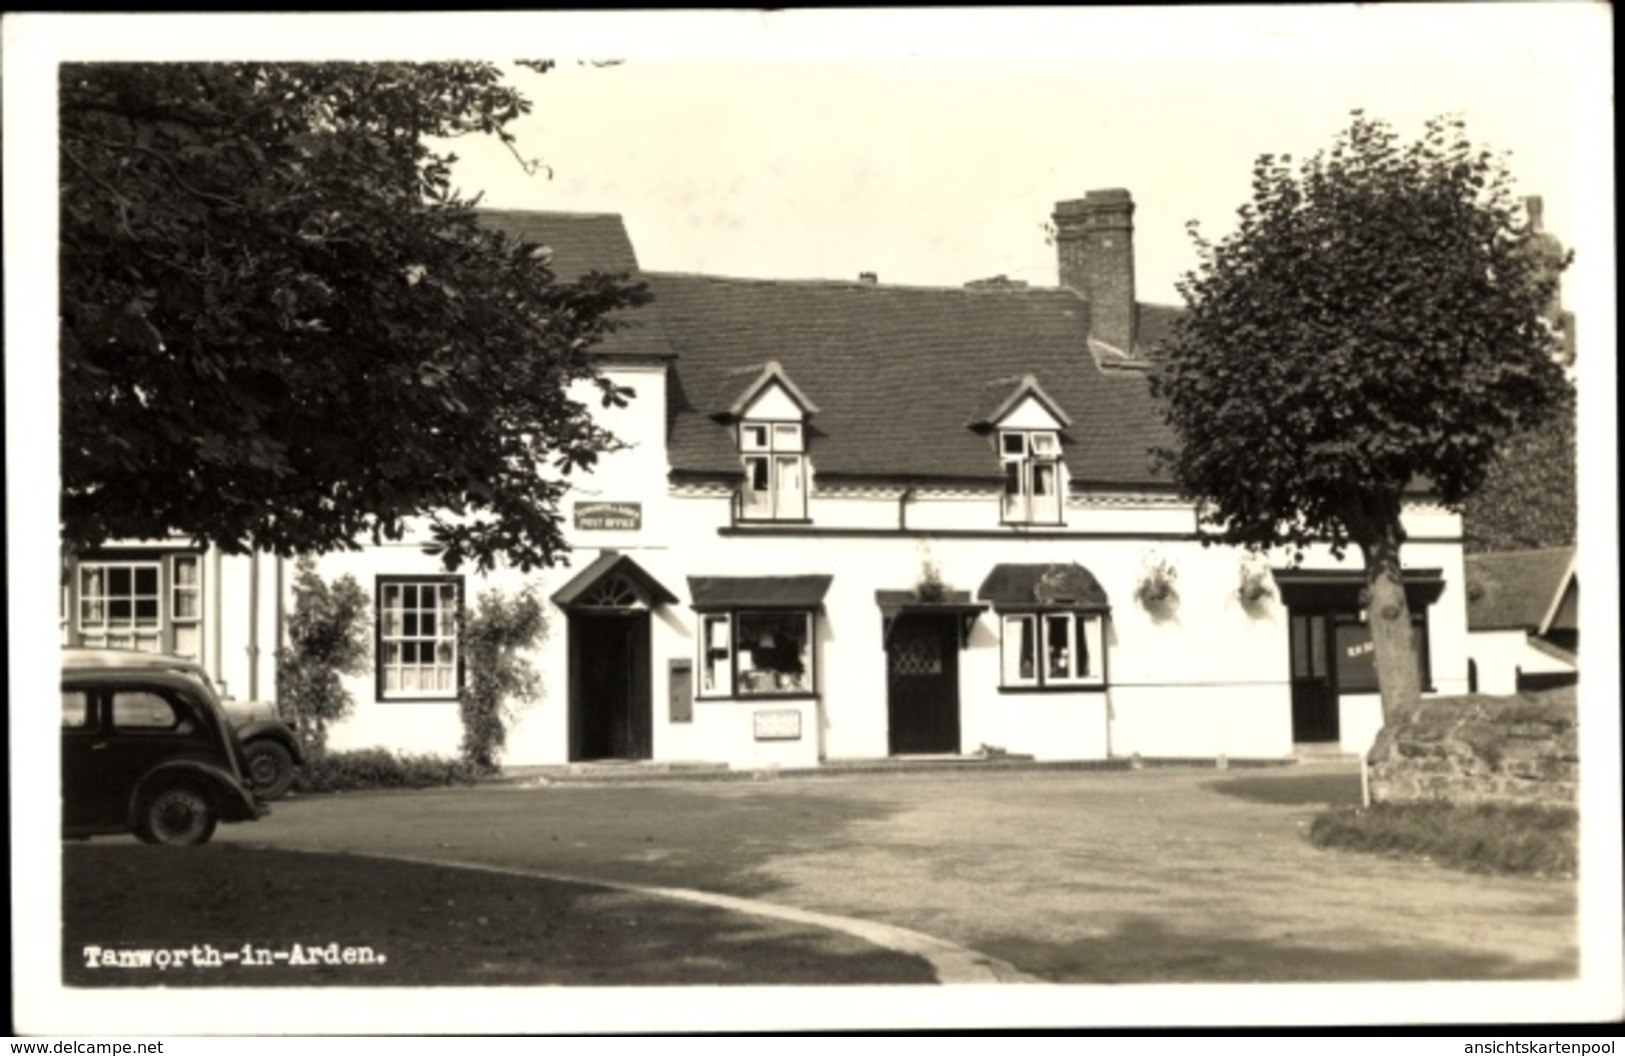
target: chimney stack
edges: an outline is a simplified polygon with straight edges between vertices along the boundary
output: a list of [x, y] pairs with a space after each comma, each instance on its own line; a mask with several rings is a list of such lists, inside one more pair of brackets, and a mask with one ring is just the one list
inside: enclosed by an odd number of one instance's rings
[[1057, 202], [1052, 218], [1055, 228], [1060, 284], [1075, 291], [1089, 301], [1091, 308], [1091, 337], [1130, 357], [1134, 355], [1136, 316], [1133, 241], [1133, 200], [1127, 189], [1090, 190], [1083, 199]]

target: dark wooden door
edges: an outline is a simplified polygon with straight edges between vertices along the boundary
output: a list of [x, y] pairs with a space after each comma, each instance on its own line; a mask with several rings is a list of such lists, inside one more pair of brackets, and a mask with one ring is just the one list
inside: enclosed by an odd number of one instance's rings
[[1293, 740], [1297, 743], [1337, 741], [1340, 735], [1338, 686], [1336, 678], [1335, 655], [1332, 650], [1332, 620], [1330, 612], [1293, 610], [1289, 618], [1290, 634]]
[[650, 624], [647, 612], [572, 613], [569, 623], [571, 664], [571, 761], [650, 758], [652, 753], [652, 703], [650, 693]]
[[958, 690], [958, 633], [955, 617], [906, 614], [898, 616], [887, 641], [889, 736], [889, 750], [893, 755], [955, 753], [961, 751]]

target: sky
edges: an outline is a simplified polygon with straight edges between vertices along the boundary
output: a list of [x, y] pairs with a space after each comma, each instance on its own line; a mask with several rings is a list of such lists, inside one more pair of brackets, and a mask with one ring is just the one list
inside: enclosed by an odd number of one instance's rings
[[[497, 144], [458, 143], [462, 184], [496, 206], [620, 212], [645, 268], [753, 276], [850, 279], [871, 270], [884, 282], [949, 286], [996, 274], [1053, 286], [1056, 262], [1042, 228], [1056, 203], [1099, 188], [1126, 187], [1136, 200], [1137, 287], [1142, 300], [1177, 304], [1176, 279], [1196, 261], [1186, 222], [1220, 235], [1249, 194], [1252, 163], [1263, 152], [1306, 157], [1329, 144], [1356, 108], [1389, 121], [1408, 139], [1420, 134], [1428, 116], [1461, 114], [1474, 141], [1504, 152], [1520, 191], [1545, 198], [1547, 226], [1568, 242], [1580, 222], [1579, 157], [1586, 148], [1581, 76], [1562, 56], [1560, 19], [1536, 12], [1469, 9], [1450, 17], [1406, 18], [1395, 12], [1333, 11], [1320, 18], [1262, 18], [1246, 31], [1230, 25], [1232, 45], [1198, 47], [1197, 30], [1178, 21], [1231, 23], [1208, 12], [1143, 11], [1096, 19], [1083, 12], [1060, 23], [1077, 36], [1077, 53], [1019, 54], [1019, 41], [962, 58], [929, 47], [891, 59], [799, 57], [780, 62], [633, 60], [611, 67], [564, 65], [547, 74], [515, 76], [536, 104], [536, 113], [515, 127], [524, 154], [552, 165], [553, 179], [529, 178]], [[1531, 32], [1468, 32], [1477, 18], [1494, 27], [1527, 21]], [[1172, 55], [1151, 49], [1145, 38], [1173, 40]], [[1379, 47], [1376, 38], [1405, 41], [1403, 46]]]
[[[513, 73], [536, 109], [515, 127], [521, 153], [551, 165], [552, 178], [526, 177], [512, 156], [491, 142], [459, 141], [458, 183], [496, 207], [621, 213], [645, 269], [749, 276], [852, 279], [870, 270], [884, 283], [954, 285], [999, 274], [1045, 286], [1057, 281], [1043, 226], [1056, 203], [1101, 188], [1128, 188], [1136, 202], [1137, 293], [1144, 302], [1178, 304], [1175, 281], [1196, 262], [1186, 222], [1221, 237], [1248, 194], [1253, 160], [1265, 152], [1303, 157], [1329, 145], [1357, 107], [1414, 138], [1431, 115], [1461, 114], [1474, 141], [1506, 153], [1520, 193], [1544, 197], [1546, 227], [1577, 252], [1563, 295], [1579, 316], [1582, 417], [1582, 540], [1589, 540], [1585, 621], [1607, 633], [1617, 606], [1611, 9], [1601, 4], [1465, 4], [1439, 5], [1155, 8], [489, 16], [7, 16], [4, 22], [9, 587], [13, 655], [48, 655], [55, 591], [54, 456], [55, 358], [33, 352], [54, 347], [54, 63], [67, 60], [559, 58], [552, 73]], [[1617, 657], [1588, 652], [1588, 685], [1617, 676]], [[1013, 1022], [1076, 1022], [1076, 1005], [1055, 1021], [1029, 1011]], [[1497, 1015], [1465, 996], [1468, 1019]], [[1545, 1007], [1559, 1020], [1579, 1015], [1556, 1003]]]

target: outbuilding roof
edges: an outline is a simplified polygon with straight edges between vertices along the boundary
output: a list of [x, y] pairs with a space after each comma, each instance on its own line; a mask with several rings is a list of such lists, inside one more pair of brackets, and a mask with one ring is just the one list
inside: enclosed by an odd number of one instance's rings
[[1522, 629], [1541, 635], [1549, 632], [1571, 583], [1577, 583], [1574, 547], [1555, 548], [1470, 555], [1465, 559], [1468, 588], [1468, 627], [1470, 631]]

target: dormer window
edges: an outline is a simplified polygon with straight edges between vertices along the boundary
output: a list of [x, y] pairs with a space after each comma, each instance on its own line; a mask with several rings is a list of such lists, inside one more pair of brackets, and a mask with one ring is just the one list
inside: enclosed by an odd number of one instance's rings
[[739, 444], [745, 471], [745, 479], [741, 494], [741, 515], [745, 520], [805, 520], [807, 516], [806, 484], [807, 472], [803, 428], [800, 422], [747, 421], [739, 425]]
[[1021, 430], [1002, 430], [999, 435], [1001, 461], [1004, 478], [1001, 517], [1005, 523], [1057, 525], [1061, 523], [1062, 475], [1058, 435], [1053, 431]]

